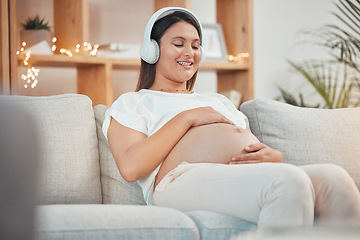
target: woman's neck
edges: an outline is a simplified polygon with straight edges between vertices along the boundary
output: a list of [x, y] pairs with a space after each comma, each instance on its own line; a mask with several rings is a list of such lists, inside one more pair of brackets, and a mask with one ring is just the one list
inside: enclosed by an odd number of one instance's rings
[[175, 83], [165, 84], [167, 83], [158, 84], [155, 80], [153, 84], [149, 89], [152, 90], [167, 92], [180, 92], [184, 93], [185, 92], [189, 92], [186, 87], [186, 82], [182, 83]]

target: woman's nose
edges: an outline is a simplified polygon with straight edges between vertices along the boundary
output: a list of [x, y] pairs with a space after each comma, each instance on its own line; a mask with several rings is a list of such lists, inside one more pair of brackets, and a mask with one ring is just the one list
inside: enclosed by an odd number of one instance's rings
[[184, 49], [184, 55], [187, 56], [193, 57], [194, 55], [194, 48], [193, 50], [192, 46], [186, 46]]

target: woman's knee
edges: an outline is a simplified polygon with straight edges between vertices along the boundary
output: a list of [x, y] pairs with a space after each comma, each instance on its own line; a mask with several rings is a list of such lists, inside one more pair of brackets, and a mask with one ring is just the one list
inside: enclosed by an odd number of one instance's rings
[[314, 191], [312, 183], [308, 175], [300, 168], [294, 165], [288, 164], [280, 164], [278, 169], [275, 172], [276, 176], [273, 184], [291, 198], [294, 199], [304, 200], [306, 199], [313, 200], [315, 195], [314, 196]]
[[319, 189], [320, 188], [325, 188], [334, 191], [343, 191], [352, 188], [354, 185], [354, 181], [345, 169], [337, 165], [333, 164], [315, 164], [311, 165], [306, 165], [301, 168], [308, 174], [312, 181], [315, 188]]
[[277, 216], [281, 216], [281, 219], [276, 220], [283, 225], [295, 226], [302, 225], [312, 225], [314, 218], [314, 212], [315, 196], [313, 186], [309, 177], [301, 168], [288, 164], [280, 164], [269, 170], [273, 174], [271, 183], [268, 184], [268, 191], [262, 196], [263, 202], [263, 206], [269, 206], [269, 208], [263, 208], [262, 218], [270, 216], [276, 212]]

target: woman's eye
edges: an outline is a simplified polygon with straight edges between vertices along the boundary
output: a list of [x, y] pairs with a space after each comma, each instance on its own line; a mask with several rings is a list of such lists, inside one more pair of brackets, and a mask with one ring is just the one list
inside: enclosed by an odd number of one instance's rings
[[182, 47], [184, 45], [182, 44], [175, 44], [174, 42], [174, 46], [178, 47]]
[[195, 46], [191, 47], [196, 50], [200, 48], [196, 46]]

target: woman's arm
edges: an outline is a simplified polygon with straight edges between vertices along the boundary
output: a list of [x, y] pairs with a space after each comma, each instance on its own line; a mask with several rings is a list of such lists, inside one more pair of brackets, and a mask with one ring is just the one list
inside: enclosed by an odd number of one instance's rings
[[172, 149], [187, 131], [191, 127], [215, 123], [224, 123], [233, 124], [232, 122], [210, 107], [203, 107], [199, 108], [188, 110], [178, 114], [155, 133], [149, 137], [142, 133], [126, 127], [122, 125], [112, 118], [110, 124], [107, 135], [111, 150], [118, 168], [122, 176], [125, 180], [130, 182], [135, 181], [144, 177], [153, 171], [166, 157]]

